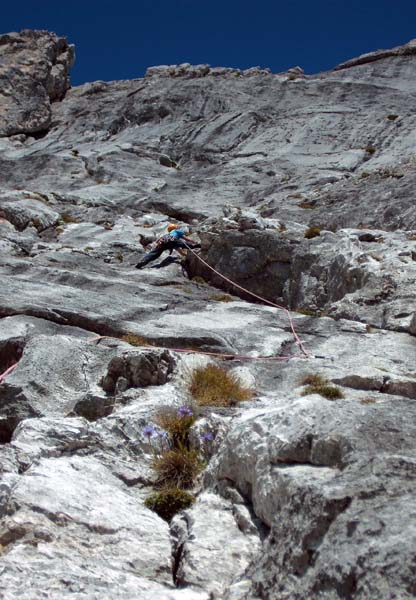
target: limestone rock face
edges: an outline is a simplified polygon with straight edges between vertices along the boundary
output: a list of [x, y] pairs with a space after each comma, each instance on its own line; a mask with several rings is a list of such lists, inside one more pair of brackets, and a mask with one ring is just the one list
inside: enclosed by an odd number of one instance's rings
[[[370, 598], [385, 586], [384, 566], [390, 555], [395, 557], [390, 579], [404, 598], [411, 598], [414, 580], [407, 561], [399, 557], [411, 555], [416, 533], [412, 525], [404, 538], [400, 534], [401, 524], [407, 512], [409, 499], [414, 492], [415, 478], [406, 474], [414, 471], [415, 463], [411, 438], [414, 427], [413, 402], [403, 401], [400, 407], [382, 403], [369, 410], [359, 405], [335, 404], [318, 396], [311, 396], [295, 402], [285, 409], [280, 408], [266, 412], [255, 411], [234, 424], [211, 469], [216, 469], [215, 478], [231, 482], [251, 500], [255, 512], [271, 528], [260, 558], [254, 562], [245, 577], [253, 580], [251, 588], [253, 597], [298, 599], [317, 596], [330, 599], [345, 596]], [[375, 538], [380, 547], [375, 563], [372, 556]], [[408, 426], [401, 423], [400, 410], [408, 416]]]
[[[307, 76], [299, 66], [277, 75], [264, 68], [237, 69], [186, 64], [150, 67], [141, 80], [90, 83], [70, 89], [68, 75], [75, 51], [64, 39], [42, 30], [0, 35], [0, 472], [0, 596], [6, 600], [70, 599], [131, 600], [294, 600], [315, 599], [406, 600], [416, 596], [415, 561], [415, 351], [416, 201], [415, 128], [416, 58], [414, 41], [398, 48], [368, 53], [325, 73]], [[178, 415], [191, 409], [197, 418], [189, 433], [189, 443], [205, 466], [188, 491], [196, 501], [168, 523], [147, 507], [146, 500], [160, 485], [154, 459], [169, 446], [169, 436], [161, 427], [161, 414]], [[196, 406], [190, 386], [194, 369], [214, 363], [223, 367], [253, 391], [252, 399], [237, 404], [232, 393], [226, 406]], [[183, 260], [176, 252], [139, 270], [133, 268], [173, 221], [202, 246]]]
[[29, 135], [44, 132], [49, 128], [51, 119], [51, 102], [62, 99], [69, 87], [69, 80], [68, 73], [74, 61], [74, 47], [68, 44], [66, 40], [46, 31], [23, 30], [19, 33], [4, 34], [0, 36], [0, 55], [1, 61], [0, 74], [2, 97], [0, 113], [0, 136], [8, 136], [18, 134], [24, 134]]

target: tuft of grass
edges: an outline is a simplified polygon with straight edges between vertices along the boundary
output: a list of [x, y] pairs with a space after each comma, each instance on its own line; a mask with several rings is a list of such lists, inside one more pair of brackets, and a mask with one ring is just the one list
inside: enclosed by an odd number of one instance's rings
[[233, 297], [231, 295], [227, 294], [213, 294], [207, 299], [211, 301], [227, 302], [231, 302], [233, 301]]
[[373, 155], [376, 151], [376, 147], [371, 144], [370, 144], [366, 146], [365, 150], [368, 154]]
[[169, 433], [174, 448], [179, 449], [189, 449], [189, 431], [196, 420], [195, 411], [187, 406], [183, 406], [176, 409], [168, 406], [160, 409], [155, 418], [155, 422], [164, 430]]
[[120, 337], [120, 339], [134, 346], [150, 346], [151, 344], [147, 338], [134, 334], [126, 334]]
[[32, 219], [32, 224], [37, 230], [39, 233], [42, 229], [42, 225], [40, 219], [37, 217], [36, 217]]
[[306, 307], [300, 307], [296, 309], [296, 313], [297, 312], [306, 316], [320, 317], [325, 316], [327, 315], [327, 311], [323, 310], [314, 310], [310, 308]]
[[191, 494], [183, 490], [176, 487], [170, 487], [157, 492], [155, 492], [145, 499], [145, 504], [149, 509], [154, 511], [163, 519], [168, 522], [178, 513], [190, 507], [195, 502], [195, 497]]
[[166, 450], [154, 459], [152, 465], [157, 474], [156, 485], [162, 488], [166, 486], [170, 487], [187, 488], [191, 487], [196, 477], [200, 472], [204, 465], [197, 450], [183, 447]]
[[315, 237], [320, 236], [321, 229], [317, 226], [311, 226], [305, 231], [304, 236], [305, 238], [310, 239], [314, 238]]
[[316, 208], [316, 202], [308, 200], [306, 200], [297, 205], [301, 208], [306, 209], [312, 209]]
[[191, 280], [196, 283], [202, 284], [206, 284], [207, 283], [205, 279], [203, 277], [196, 275], [197, 276], [193, 276]]
[[79, 223], [80, 221], [79, 219], [73, 216], [68, 213], [62, 213], [61, 216], [61, 224], [66, 223]]
[[388, 116], [387, 114], [387, 119], [391, 121], [397, 120], [398, 116], [397, 114], [389, 114]]
[[366, 171], [363, 171], [360, 176], [360, 179], [364, 179], [370, 176], [370, 173]]
[[192, 371], [189, 389], [192, 396], [199, 405], [204, 406], [221, 406], [223, 407], [232, 406], [239, 402], [253, 398], [254, 391], [247, 387], [243, 386], [236, 376], [220, 366], [209, 364], [209, 365], [197, 368]]
[[362, 404], [373, 404], [377, 402], [377, 399], [373, 397], [367, 397], [360, 400], [361, 405]]
[[302, 393], [302, 396], [313, 394], [318, 394], [328, 399], [332, 400], [344, 398], [344, 394], [340, 389], [333, 385], [327, 380], [319, 374], [307, 374], [302, 380], [302, 385], [306, 386]]

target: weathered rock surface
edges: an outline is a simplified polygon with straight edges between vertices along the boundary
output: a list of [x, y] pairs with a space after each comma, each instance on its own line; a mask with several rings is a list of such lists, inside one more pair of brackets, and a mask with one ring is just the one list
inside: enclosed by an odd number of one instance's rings
[[28, 135], [44, 133], [49, 129], [51, 121], [51, 102], [62, 99], [69, 87], [69, 80], [68, 73], [74, 61], [74, 46], [68, 45], [67, 40], [46, 31], [23, 30], [19, 33], [8, 33], [0, 36], [0, 50], [1, 64], [0, 71], [1, 93], [2, 99], [0, 113], [0, 136], [11, 136], [17, 134], [24, 134]]
[[[415, 591], [415, 580], [408, 559], [414, 552], [416, 530], [409, 524], [406, 537], [401, 535], [402, 523], [408, 511], [414, 511], [415, 457], [413, 440], [415, 423], [414, 402], [404, 400], [388, 401], [366, 406], [350, 400], [341, 400], [335, 403], [318, 396], [311, 396], [295, 401], [287, 406], [265, 412], [254, 411], [235, 421], [211, 469], [211, 477], [233, 483], [253, 505], [253, 510], [271, 529], [261, 553], [246, 574], [247, 579], [253, 578], [252, 593], [262, 598], [352, 597], [371, 598], [382, 590], [395, 598], [411, 598]], [[376, 559], [373, 554], [375, 542], [378, 548]], [[387, 563], [389, 575], [387, 584], [385, 571]]]
[[[0, 595], [6, 599], [38, 600], [47, 590], [48, 598], [189, 600], [404, 599], [415, 597], [415, 398], [415, 295], [416, 243], [414, 114], [416, 59], [414, 43], [356, 58], [329, 72], [307, 77], [299, 66], [279, 74], [255, 67], [244, 71], [190, 64], [150, 67], [143, 80], [96, 82], [69, 89], [68, 76], [74, 49], [53, 33], [24, 31], [0, 36], [0, 279], [0, 545]], [[170, 527], [143, 504], [156, 482], [152, 461], [162, 442], [145, 434], [162, 407], [178, 407], [193, 402], [187, 386], [193, 368], [219, 357], [180, 353], [181, 349], [238, 356], [228, 363], [256, 391], [253, 400], [225, 409], [204, 408], [191, 433], [192, 444], [201, 449], [201, 433], [209, 431], [213, 438], [202, 450], [209, 465], [195, 487], [196, 504], [174, 518]], [[232, 281], [293, 312], [265, 306], [190, 255], [181, 269], [178, 258], [137, 271], [133, 266], [173, 219], [202, 243], [201, 258]], [[318, 375], [339, 388], [344, 396], [332, 401], [318, 394], [306, 395], [305, 376]]]

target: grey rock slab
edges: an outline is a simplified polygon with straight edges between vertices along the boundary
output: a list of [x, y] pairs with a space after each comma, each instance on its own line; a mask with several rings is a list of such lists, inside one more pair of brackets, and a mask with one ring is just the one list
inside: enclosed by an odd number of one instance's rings
[[64, 454], [74, 454], [78, 451], [88, 449], [92, 452], [98, 444], [100, 440], [98, 435], [91, 431], [87, 420], [79, 418], [66, 418], [57, 419], [45, 417], [27, 419], [19, 423], [12, 436], [11, 447], [20, 455], [24, 456], [29, 463], [40, 457], [58, 457]]
[[[53, 598], [64, 597], [71, 592], [85, 598], [101, 592], [105, 598], [137, 597], [155, 597], [177, 598], [171, 585], [169, 532], [166, 523], [142, 505], [121, 481], [117, 479], [103, 466], [92, 458], [71, 457], [43, 459], [25, 474], [14, 489], [12, 500], [19, 508], [2, 523], [2, 540], [8, 548], [1, 561], [3, 590], [20, 590], [17, 573], [25, 573], [26, 590], [22, 597], [33, 598], [43, 589], [50, 589]], [[207, 597], [189, 592], [188, 596], [184, 593], [183, 598]]]
[[37, 200], [32, 199], [29, 199], [17, 202], [7, 202], [2, 205], [2, 210], [9, 221], [19, 230], [23, 230], [30, 224], [40, 231], [57, 224], [59, 219], [59, 214], [54, 211], [43, 203]]
[[27, 342], [18, 365], [2, 384], [0, 388], [1, 408], [2, 416], [6, 418], [12, 431], [19, 421], [27, 417], [42, 416], [59, 416], [68, 414], [79, 400], [98, 387], [99, 381], [105, 371], [105, 360], [113, 353], [110, 349], [93, 346], [85, 341], [62, 335], [39, 335]]
[[[415, 533], [413, 525], [409, 520], [403, 536], [403, 521], [399, 515], [408, 514], [410, 495], [415, 486], [414, 469], [415, 459], [414, 422], [408, 415], [414, 411], [412, 400], [399, 400], [395, 404], [359, 405], [349, 402], [331, 403], [317, 396], [309, 396], [273, 411], [251, 411], [235, 421], [216, 458], [211, 462], [207, 483], [224, 480], [233, 482], [246, 498], [252, 501], [254, 511], [271, 529], [262, 552], [247, 571], [253, 578], [252, 593], [271, 598], [303, 598], [318, 593], [329, 599], [338, 597], [338, 593], [358, 593], [364, 598], [371, 598], [377, 589], [381, 597], [390, 598], [390, 591], [381, 584], [379, 568], [391, 551], [398, 553], [392, 572], [395, 583], [396, 597], [411, 598], [411, 549]], [[391, 510], [391, 498], [395, 500], [395, 517], [386, 521], [382, 517]], [[348, 527], [356, 527], [348, 524], [356, 523], [360, 534], [348, 534]], [[397, 543], [396, 527], [401, 529], [401, 541]], [[406, 414], [406, 423], [397, 415], [401, 410]], [[333, 553], [333, 547], [342, 548], [341, 554]], [[375, 546], [373, 535], [377, 535], [379, 542]]]
[[[260, 546], [260, 540], [254, 524], [250, 530], [242, 530], [241, 521], [229, 501], [209, 492], [203, 492], [198, 498], [196, 504], [182, 515], [175, 517], [171, 524], [171, 530], [173, 538], [173, 553], [179, 556], [175, 576], [175, 580], [178, 586], [191, 585], [206, 590], [215, 597], [222, 598], [226, 588], [231, 584], [232, 580], [242, 574], [258, 551]], [[252, 519], [248, 513], [248, 520]]]

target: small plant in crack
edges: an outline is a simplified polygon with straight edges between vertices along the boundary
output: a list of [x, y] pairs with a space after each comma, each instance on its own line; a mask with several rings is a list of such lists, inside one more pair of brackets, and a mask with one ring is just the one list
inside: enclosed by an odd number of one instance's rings
[[195, 408], [188, 405], [183, 405], [178, 408], [166, 407], [161, 408], [155, 418], [155, 424], [162, 429], [157, 430], [153, 425], [147, 425], [142, 432], [151, 445], [153, 454], [152, 467], [156, 474], [155, 487], [158, 489], [145, 500], [145, 505], [164, 519], [168, 521], [178, 512], [192, 505], [194, 501], [194, 496], [185, 490], [192, 487], [196, 478], [206, 464], [203, 458], [204, 445], [214, 438], [208, 430], [201, 436], [202, 450], [192, 447], [190, 436], [190, 430], [197, 418]]
[[152, 465], [157, 475], [156, 483], [157, 487], [174, 487], [187, 488], [191, 487], [195, 479], [204, 466], [197, 450], [184, 448], [174, 448], [163, 452], [157, 457], [153, 461]]
[[160, 426], [163, 430], [169, 434], [172, 444], [174, 448], [190, 448], [189, 433], [190, 429], [197, 419], [193, 408], [187, 405], [183, 405], [177, 409], [177, 410], [171, 407], [163, 407], [157, 414], [155, 420], [156, 424]]
[[145, 499], [145, 504], [147, 507], [155, 512], [163, 519], [168, 522], [179, 512], [189, 508], [195, 502], [195, 497], [190, 493], [182, 489], [175, 487], [169, 487], [153, 493]]
[[302, 385], [307, 387], [302, 391], [302, 396], [313, 394], [318, 394], [330, 400], [340, 399], [345, 397], [342, 391], [337, 387], [333, 385], [325, 378], [318, 374], [307, 374], [302, 380]]

